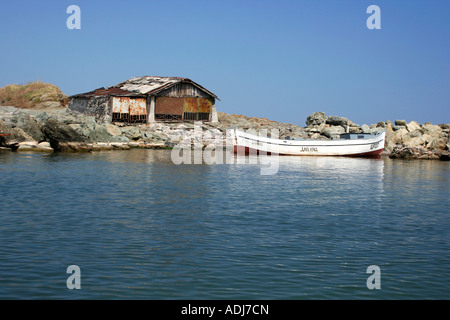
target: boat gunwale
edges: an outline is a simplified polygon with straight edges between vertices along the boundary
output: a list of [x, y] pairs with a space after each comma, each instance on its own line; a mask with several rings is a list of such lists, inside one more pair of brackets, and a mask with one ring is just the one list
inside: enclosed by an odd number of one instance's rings
[[[350, 139], [322, 140], [317, 140], [311, 139], [311, 141], [299, 140], [292, 140], [278, 139], [260, 136], [244, 132], [236, 129], [236, 138], [238, 138], [260, 142], [268, 144], [284, 146], [303, 147], [319, 146], [324, 147], [352, 146], [368, 145], [377, 142], [381, 142], [385, 140], [385, 130], [372, 136], [367, 138], [357, 139]], [[342, 144], [343, 140], [347, 143]], [[363, 139], [364, 143], [360, 143]]]

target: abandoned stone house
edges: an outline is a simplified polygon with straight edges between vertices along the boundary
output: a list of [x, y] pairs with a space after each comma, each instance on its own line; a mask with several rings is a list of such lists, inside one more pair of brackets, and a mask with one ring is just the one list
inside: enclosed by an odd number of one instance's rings
[[215, 106], [216, 99], [221, 101], [215, 94], [189, 79], [176, 77], [162, 77], [147, 76], [133, 78], [114, 86], [107, 88], [101, 88], [85, 93], [70, 96], [68, 108], [85, 114], [94, 116], [98, 120], [105, 122], [149, 123], [157, 121], [204, 121], [213, 122], [217, 121], [217, 114]]

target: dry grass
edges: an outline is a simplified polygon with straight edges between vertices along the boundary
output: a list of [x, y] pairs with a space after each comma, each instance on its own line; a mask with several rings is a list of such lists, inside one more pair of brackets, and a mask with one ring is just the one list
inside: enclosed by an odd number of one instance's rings
[[33, 82], [23, 85], [10, 85], [0, 88], [0, 105], [14, 106], [18, 108], [33, 108], [42, 106], [46, 102], [58, 102], [64, 105], [67, 103], [67, 96], [63, 94], [59, 88], [51, 84], [41, 82]]

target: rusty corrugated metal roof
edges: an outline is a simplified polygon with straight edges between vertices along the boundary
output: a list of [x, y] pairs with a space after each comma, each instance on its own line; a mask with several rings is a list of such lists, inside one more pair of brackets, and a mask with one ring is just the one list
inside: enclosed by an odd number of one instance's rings
[[102, 87], [92, 91], [71, 96], [72, 97], [88, 97], [105, 95], [124, 96], [133, 96], [154, 95], [179, 83], [189, 83], [203, 91], [218, 100], [220, 100], [216, 95], [188, 78], [176, 77], [143, 76], [145, 77], [136, 77], [123, 82], [111, 87], [107, 88]]
[[177, 77], [170, 77], [148, 76], [142, 77], [137, 77], [130, 79], [115, 86], [114, 87], [133, 92], [139, 92], [145, 94], [155, 94], [168, 88], [179, 83], [188, 83], [193, 85], [215, 98], [220, 100], [215, 94], [198, 84], [191, 80], [187, 78]]
[[121, 88], [114, 87], [106, 88], [102, 87], [89, 92], [79, 94], [71, 96], [72, 97], [85, 97], [100, 96], [105, 95], [124, 96], [142, 96], [142, 94], [121, 89]]

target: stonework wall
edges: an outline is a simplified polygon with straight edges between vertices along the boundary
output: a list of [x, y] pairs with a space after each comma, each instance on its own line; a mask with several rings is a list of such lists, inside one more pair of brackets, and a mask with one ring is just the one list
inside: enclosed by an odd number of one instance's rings
[[111, 108], [110, 101], [110, 96], [98, 96], [94, 97], [87, 98], [81, 97], [77, 97], [71, 98], [68, 107], [70, 109], [87, 115], [94, 116], [97, 121], [102, 122], [110, 122], [112, 118]]

